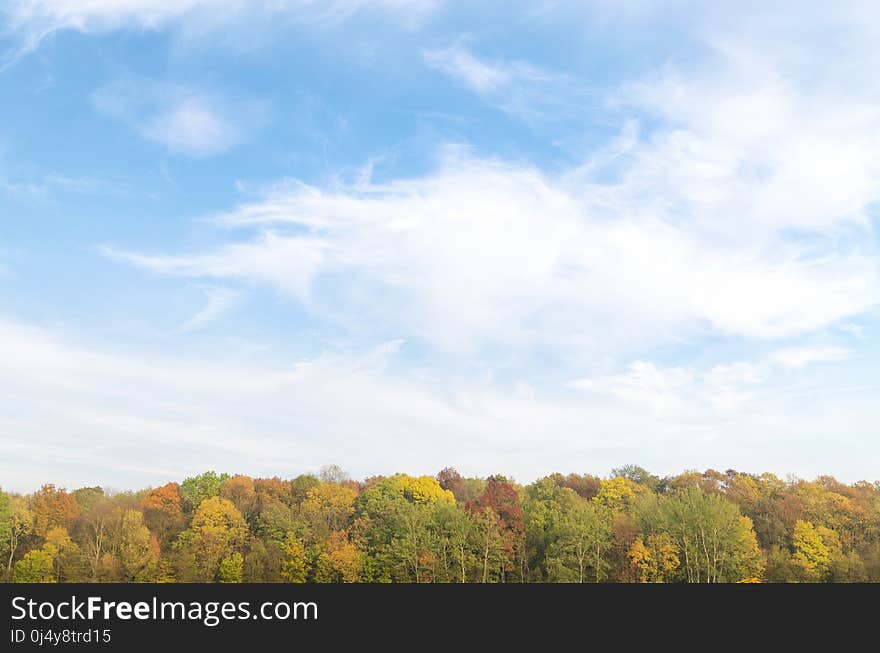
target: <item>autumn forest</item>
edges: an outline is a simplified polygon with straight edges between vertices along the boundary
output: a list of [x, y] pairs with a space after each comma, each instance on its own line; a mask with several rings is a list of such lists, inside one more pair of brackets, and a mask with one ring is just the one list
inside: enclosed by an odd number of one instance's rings
[[827, 475], [811, 481], [729, 471], [687, 472], [663, 479], [633, 464], [605, 476], [554, 474], [524, 486], [502, 476], [466, 478], [450, 467], [433, 477], [398, 474], [355, 481], [336, 465], [291, 480], [208, 473], [136, 492], [106, 492], [98, 486], [68, 491], [50, 484], [29, 495], [0, 492], [0, 573], [7, 582], [38, 583], [74, 582], [475, 583], [567, 582], [573, 583], [880, 582], [880, 482], [844, 484]]

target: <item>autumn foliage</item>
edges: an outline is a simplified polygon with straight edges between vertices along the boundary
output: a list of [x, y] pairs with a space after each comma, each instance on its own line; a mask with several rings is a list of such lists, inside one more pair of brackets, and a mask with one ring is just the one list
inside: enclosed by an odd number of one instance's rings
[[840, 582], [880, 581], [880, 483], [844, 484], [827, 475], [811, 481], [728, 471], [688, 472], [664, 479], [629, 464], [603, 479], [589, 474], [553, 474], [524, 486], [504, 477], [467, 478], [448, 466], [434, 477], [397, 474], [353, 482], [338, 466], [326, 467], [317, 475], [263, 478], [209, 472], [138, 492], [109, 493], [96, 486], [71, 491], [48, 484], [28, 496], [0, 492], [0, 575], [12, 582], [273, 582], [277, 583], [432, 582], [612, 582], [669, 583]]

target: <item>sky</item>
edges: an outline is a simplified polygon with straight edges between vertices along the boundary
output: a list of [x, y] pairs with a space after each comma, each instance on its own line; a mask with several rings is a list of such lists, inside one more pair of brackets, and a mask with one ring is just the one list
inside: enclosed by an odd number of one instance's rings
[[398, 472], [429, 475], [450, 464], [467, 476], [503, 473], [525, 483], [555, 471], [600, 474], [632, 462], [661, 475], [708, 468], [807, 477], [828, 473], [846, 481], [880, 479], [880, 237], [880, 10], [875, 2], [816, 2], [566, 1], [456, 2], [436, 0], [5, 0], [0, 15], [0, 486], [28, 492], [45, 483], [125, 489], [157, 485], [207, 470], [286, 478], [337, 463], [356, 478]]

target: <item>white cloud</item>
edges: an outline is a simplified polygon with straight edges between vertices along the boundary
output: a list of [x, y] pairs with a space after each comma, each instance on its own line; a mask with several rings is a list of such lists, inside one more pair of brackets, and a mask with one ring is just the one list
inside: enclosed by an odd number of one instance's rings
[[[603, 148], [583, 153], [581, 165], [550, 175], [528, 164], [477, 157], [460, 148], [446, 151], [434, 173], [377, 184], [366, 182], [318, 186], [287, 181], [269, 189], [263, 197], [220, 217], [220, 222], [257, 231], [220, 249], [176, 257], [127, 254], [130, 261], [165, 273], [249, 279], [291, 292], [318, 318], [398, 336], [419, 338], [447, 349], [534, 343], [572, 354], [667, 341], [710, 333], [754, 339], [784, 339], [819, 331], [864, 314], [880, 302], [880, 271], [869, 209], [880, 200], [880, 114], [875, 99], [880, 90], [867, 74], [863, 85], [845, 86], [800, 49], [756, 51], [740, 33], [709, 41], [712, 54], [704, 64], [675, 68], [623, 85], [609, 96], [609, 108], [621, 120], [621, 135]], [[428, 63], [456, 77], [476, 92], [495, 96], [541, 76], [519, 63], [485, 61], [458, 46], [425, 54]]]
[[651, 411], [655, 413], [679, 413], [687, 408], [682, 393], [694, 381], [693, 371], [679, 367], [664, 369], [658, 368], [652, 362], [636, 361], [630, 364], [625, 374], [611, 376], [600, 379], [581, 379], [573, 381], [569, 385], [576, 389], [607, 393], [615, 398]]
[[193, 156], [208, 156], [221, 153], [240, 143], [254, 130], [267, 120], [268, 107], [262, 102], [229, 100], [217, 95], [181, 85], [143, 80], [123, 80], [99, 89], [92, 97], [95, 107], [105, 115], [121, 121], [133, 129], [143, 138], [160, 144], [172, 152]]
[[193, 257], [149, 256], [119, 252], [112, 248], [104, 248], [104, 252], [111, 257], [164, 274], [222, 279], [235, 279], [273, 285], [297, 298], [301, 302], [308, 304], [311, 292], [312, 280], [322, 264], [324, 256], [320, 242], [303, 242], [298, 239], [281, 237], [270, 230], [253, 242], [229, 245], [217, 251]]
[[204, 289], [207, 299], [207, 303], [205, 307], [177, 328], [177, 333], [186, 333], [200, 330], [216, 320], [231, 310], [239, 303], [240, 293], [231, 289], [218, 287], [209, 287]]
[[688, 418], [697, 415], [709, 416], [706, 421], [734, 415], [755, 398], [754, 392], [766, 381], [768, 372], [763, 364], [739, 362], [715, 366], [705, 370], [679, 366], [661, 368], [652, 362], [639, 360], [629, 364], [624, 373], [591, 378], [576, 379], [566, 384], [571, 388], [602, 397], [607, 401], [617, 400], [628, 406], [636, 408], [656, 417]]
[[423, 58], [428, 65], [452, 77], [479, 95], [489, 95], [498, 91], [504, 90], [517, 83], [548, 81], [552, 77], [534, 67], [522, 62], [487, 61], [476, 56], [459, 44], [443, 49], [423, 51]]
[[[7, 454], [0, 463], [5, 488], [31, 489], [41, 476], [69, 486], [100, 482], [126, 487], [165, 482], [212, 467], [245, 473], [294, 475], [333, 460], [360, 474], [388, 473], [390, 469], [432, 473], [448, 461], [471, 473], [487, 474], [499, 469], [522, 475], [534, 474], [534, 456], [542, 454], [547, 470], [565, 461], [573, 446], [582, 456], [611, 447], [631, 447], [631, 436], [646, 427], [642, 419], [523, 393], [523, 384], [508, 391], [486, 384], [449, 385], [434, 376], [420, 379], [390, 376], [385, 367], [402, 345], [392, 341], [371, 351], [347, 354], [328, 352], [314, 358], [262, 367], [185, 358], [110, 353], [76, 345], [47, 332], [0, 320], [0, 445]], [[657, 426], [658, 437], [677, 437], [674, 425]], [[33, 460], [40, 456], [38, 475], [22, 463]], [[591, 424], [592, 433], [583, 434], [583, 424]]]
[[[831, 424], [859, 443], [875, 436], [865, 415], [876, 415], [876, 387], [856, 388], [839, 395], [818, 387], [808, 402], [765, 393], [741, 403], [725, 401], [725, 389], [749, 390], [753, 375], [744, 364], [733, 365], [738, 371], [663, 368], [646, 361], [634, 363], [625, 373], [596, 379], [597, 401], [587, 393], [555, 398], [528, 380], [506, 386], [487, 381], [456, 381], [437, 373], [408, 374], [389, 364], [400, 356], [401, 342], [393, 341], [363, 352], [331, 351], [306, 359], [257, 365], [227, 360], [111, 352], [74, 343], [51, 332], [0, 320], [0, 475], [5, 489], [31, 491], [44, 480], [72, 487], [97, 484], [126, 488], [160, 484], [211, 468], [249, 474], [292, 476], [333, 461], [359, 476], [393, 472], [434, 473], [445, 464], [457, 465], [463, 473], [485, 475], [502, 470], [525, 482], [554, 471], [601, 471], [635, 460], [660, 473], [672, 473], [689, 466], [735, 466], [764, 469], [814, 474], [824, 470], [808, 450], [801, 456], [789, 446], [792, 439], [825, 438]], [[849, 468], [852, 475], [871, 473], [873, 461], [868, 457]]]
[[295, 296], [318, 318], [358, 325], [372, 324], [380, 332], [422, 339], [445, 348], [477, 348], [485, 344], [539, 344], [564, 351], [604, 350], [695, 334], [706, 329], [753, 338], [789, 337], [816, 330], [869, 309], [879, 300], [876, 262], [856, 245], [839, 244], [816, 254], [778, 233], [759, 232], [740, 243], [694, 228], [690, 220], [674, 225], [647, 201], [642, 209], [630, 198], [631, 186], [555, 180], [530, 167], [471, 157], [453, 149], [435, 174], [376, 185], [362, 184], [321, 188], [288, 181], [269, 189], [264, 198], [216, 218], [223, 225], [255, 228], [260, 235], [213, 251], [184, 256], [114, 253], [137, 265], [166, 274], [243, 279], [269, 284]]
[[478, 96], [502, 110], [527, 120], [553, 115], [557, 120], [565, 112], [571, 109], [564, 98], [572, 93], [572, 80], [562, 75], [550, 73], [523, 61], [491, 60], [477, 56], [460, 44], [441, 49], [425, 50], [422, 55], [426, 65], [443, 73]]
[[0, 11], [0, 30], [18, 40], [18, 46], [6, 55], [7, 63], [37, 48], [42, 41], [59, 31], [74, 30], [85, 33], [100, 33], [122, 29], [153, 30], [181, 27], [202, 30], [217, 26], [240, 25], [249, 15], [275, 22], [286, 19], [313, 22], [339, 22], [362, 10], [378, 10], [405, 21], [415, 20], [429, 12], [438, 4], [439, 0], [158, 0], [28, 0], [9, 0]]
[[833, 346], [823, 347], [795, 347], [782, 349], [772, 354], [771, 359], [774, 363], [790, 369], [800, 369], [814, 362], [830, 362], [846, 360], [853, 353], [845, 348]]
[[[748, 407], [755, 408], [767, 401], [767, 395], [779, 382], [778, 371], [802, 370], [814, 362], [837, 362], [847, 360], [853, 352], [842, 347], [830, 346], [819, 347], [803, 346], [777, 350], [756, 361], [740, 361], [717, 365], [704, 369], [693, 366], [658, 367], [654, 362], [638, 360], [629, 364], [624, 373], [575, 379], [567, 383], [568, 387], [585, 393], [619, 400], [626, 404], [659, 416], [685, 416], [703, 413], [714, 414], [716, 418], [734, 415]], [[820, 390], [823, 394], [836, 392], [837, 388], [827, 388]]]

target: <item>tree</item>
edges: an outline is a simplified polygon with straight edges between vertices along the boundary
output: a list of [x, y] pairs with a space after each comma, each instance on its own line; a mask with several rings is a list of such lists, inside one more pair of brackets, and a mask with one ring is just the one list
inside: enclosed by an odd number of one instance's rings
[[832, 557], [832, 553], [818, 529], [809, 521], [798, 520], [795, 525], [792, 537], [792, 561], [800, 573], [802, 579], [811, 582], [817, 582], [824, 579], [830, 568]]
[[74, 519], [81, 513], [74, 497], [63, 489], [58, 489], [52, 484], [46, 484], [31, 497], [30, 508], [33, 514], [35, 534], [41, 537], [45, 537], [49, 530], [56, 527], [69, 528]]
[[319, 486], [321, 482], [315, 475], [308, 474], [298, 476], [289, 482], [289, 487], [287, 493], [287, 503], [294, 505], [299, 505], [305, 498], [309, 490]]
[[693, 471], [660, 480], [636, 465], [626, 465], [604, 480], [585, 474], [552, 474], [523, 487], [501, 476], [467, 479], [448, 467], [434, 477], [397, 474], [354, 481], [334, 470], [324, 470], [323, 478], [304, 474], [291, 480], [206, 474], [142, 491], [107, 493], [100, 487], [82, 487], [70, 493], [49, 484], [28, 496], [0, 492], [0, 580], [36, 582], [546, 582], [880, 582], [880, 482], [845, 484], [827, 475], [812, 481], [718, 470]]
[[300, 505], [300, 511], [304, 519], [313, 525], [314, 529], [324, 534], [344, 528], [354, 512], [354, 502], [358, 495], [357, 491], [346, 485], [341, 485], [333, 483], [324, 483], [308, 491], [306, 497]]
[[13, 508], [12, 498], [0, 489], [0, 556], [9, 550], [12, 536], [12, 530]]
[[760, 577], [763, 570], [763, 559], [750, 519], [742, 516], [736, 506], [715, 494], [706, 494], [698, 486], [690, 486], [669, 497], [655, 499], [640, 506], [642, 529], [645, 534], [667, 533], [677, 548], [686, 582], [732, 582], [752, 577]]
[[171, 482], [158, 488], [149, 491], [142, 501], [141, 506], [144, 522], [150, 530], [158, 536], [160, 543], [167, 545], [183, 528], [184, 520], [180, 490], [180, 486], [176, 483]]
[[[433, 510], [440, 505], [455, 506], [455, 499], [451, 492], [443, 489], [435, 478], [426, 476], [418, 477], [399, 474], [393, 476], [374, 479], [357, 498], [355, 506], [357, 516], [348, 532], [366, 552], [363, 573], [365, 579], [372, 582], [389, 582], [395, 580], [407, 582], [424, 580], [422, 572], [434, 563], [429, 559], [432, 549], [430, 541], [434, 534], [427, 532]], [[424, 533], [417, 531], [421, 528], [427, 529]]]
[[649, 489], [656, 492], [662, 487], [662, 480], [657, 476], [652, 474], [645, 469], [637, 465], [632, 464], [628, 464], [611, 470], [612, 477], [617, 477], [624, 478]]
[[118, 557], [125, 574], [125, 580], [129, 582], [143, 582], [155, 579], [158, 571], [159, 551], [158, 541], [144, 524], [142, 512], [134, 510], [126, 510], [123, 514], [119, 534]]
[[594, 476], [586, 474], [582, 475], [572, 473], [565, 476], [556, 472], [546, 478], [561, 488], [567, 488], [572, 490], [581, 497], [588, 500], [593, 499], [598, 493], [601, 487], [602, 480]]
[[436, 542], [439, 560], [442, 570], [442, 576], [439, 580], [443, 582], [456, 582], [467, 583], [468, 575], [474, 564], [474, 553], [475, 525], [473, 517], [459, 505], [444, 504], [435, 506], [433, 517], [433, 527], [436, 533]]
[[318, 477], [322, 482], [327, 483], [341, 484], [351, 479], [346, 471], [339, 466], [334, 464], [322, 466], [319, 472]]
[[243, 556], [238, 552], [234, 552], [221, 560], [218, 572], [218, 582], [223, 583], [241, 583], [243, 578]]
[[44, 551], [50, 555], [53, 561], [53, 571], [56, 582], [73, 582], [82, 581], [86, 575], [88, 566], [82, 556], [80, 548], [77, 543], [73, 541], [67, 531], [60, 527], [54, 527], [47, 533], [43, 547]]
[[56, 583], [56, 577], [54, 567], [54, 557], [52, 553], [44, 548], [31, 550], [20, 560], [16, 562], [14, 567], [13, 582], [18, 583]]
[[6, 560], [6, 577], [11, 579], [13, 572], [13, 565], [16, 553], [23, 538], [33, 532], [34, 524], [33, 513], [28, 509], [26, 501], [23, 497], [13, 496], [9, 497], [6, 526], [8, 534], [6, 549], [8, 553]]
[[205, 499], [218, 496], [221, 484], [229, 477], [226, 473], [218, 474], [213, 471], [209, 471], [202, 474], [185, 479], [178, 489], [182, 500], [182, 506], [185, 513], [190, 514], [197, 510], [200, 505]]
[[431, 580], [428, 573], [434, 561], [431, 551], [433, 534], [429, 528], [432, 512], [432, 506], [424, 503], [412, 502], [406, 502], [399, 505], [396, 517], [397, 529], [388, 550], [405, 571], [404, 574], [407, 579], [419, 583]]
[[384, 480], [379, 484], [390, 492], [398, 494], [410, 502], [420, 504], [430, 504], [438, 501], [449, 504], [455, 503], [455, 496], [448, 490], [443, 489], [435, 478], [428, 476], [414, 477], [403, 474], [397, 474]]
[[194, 514], [191, 527], [181, 542], [184, 554], [183, 561], [185, 565], [193, 565], [196, 579], [208, 582], [215, 580], [218, 574], [220, 562], [243, 544], [247, 533], [247, 526], [241, 514], [230, 501], [213, 495], [203, 500]]
[[490, 572], [497, 568], [499, 580], [503, 580], [505, 568], [509, 565], [509, 553], [506, 546], [504, 534], [500, 525], [501, 520], [493, 508], [487, 506], [482, 508], [471, 507], [469, 511], [475, 522], [475, 537], [478, 548], [479, 562], [481, 569], [480, 583], [488, 583], [494, 575]]
[[299, 536], [306, 536], [306, 526], [295, 519], [290, 507], [279, 502], [268, 505], [258, 516], [254, 528], [255, 534], [267, 541], [283, 542], [289, 532], [295, 532]]
[[86, 487], [77, 489], [72, 493], [81, 513], [87, 512], [105, 500], [106, 496], [103, 488], [97, 486], [95, 487]]
[[[547, 556], [555, 563], [557, 578], [561, 580], [571, 579], [583, 584], [587, 579], [587, 569], [591, 570], [591, 577], [597, 584], [606, 576], [608, 565], [603, 558], [604, 553], [611, 547], [611, 534], [610, 523], [598, 512], [593, 504], [579, 499], [573, 507], [564, 513], [556, 529], [556, 540]], [[564, 572], [574, 572], [574, 576]]]
[[255, 489], [254, 481], [251, 477], [244, 475], [235, 475], [223, 481], [220, 486], [219, 491], [219, 496], [230, 500], [241, 513], [247, 522], [251, 523], [256, 514], [258, 506], [258, 498]]
[[[522, 553], [525, 531], [524, 517], [518, 491], [502, 477], [490, 477], [487, 482], [485, 491], [475, 500], [467, 504], [467, 509], [480, 517], [481, 523], [491, 515], [497, 520], [498, 534], [503, 551], [501, 570], [503, 580], [508, 572], [513, 571], [516, 567], [516, 557]], [[484, 545], [493, 537], [488, 534], [494, 529], [484, 528]], [[487, 576], [484, 563], [484, 578]]]
[[645, 487], [627, 478], [619, 476], [601, 482], [600, 488], [593, 501], [601, 513], [610, 520], [612, 514], [616, 512], [626, 512], [633, 506], [639, 496], [641, 496], [647, 491]]
[[316, 562], [315, 579], [319, 582], [342, 583], [353, 583], [358, 582], [363, 566], [363, 559], [360, 551], [350, 542], [347, 534], [343, 531], [334, 531], [330, 536], [327, 545], [318, 557]]
[[283, 550], [284, 558], [281, 567], [281, 576], [286, 582], [293, 583], [305, 583], [308, 577], [309, 565], [308, 557], [302, 540], [297, 537], [294, 533], [288, 533], [283, 544]]
[[640, 582], [645, 583], [665, 583], [673, 579], [674, 575], [680, 564], [677, 547], [667, 532], [656, 535], [649, 535], [645, 542], [640, 537], [633, 543], [629, 550], [628, 555], [633, 565], [637, 568]]

